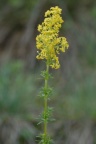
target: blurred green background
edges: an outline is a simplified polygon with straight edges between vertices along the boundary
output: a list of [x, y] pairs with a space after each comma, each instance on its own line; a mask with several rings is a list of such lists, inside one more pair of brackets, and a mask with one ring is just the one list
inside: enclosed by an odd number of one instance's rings
[[40, 72], [45, 69], [45, 62], [36, 60], [36, 44], [35, 39], [38, 33], [37, 31], [37, 27], [43, 20], [45, 11], [49, 9], [50, 7], [58, 5], [62, 10], [62, 15], [64, 22], [59, 35], [65, 36], [70, 46], [68, 50], [64, 53], [59, 56], [61, 66], [59, 70], [54, 70], [50, 69], [50, 71], [55, 78], [50, 81], [50, 85], [54, 88], [54, 92], [52, 96], [52, 99], [49, 103], [49, 105], [54, 107], [53, 115], [56, 120], [55, 122], [49, 124], [49, 132], [54, 141], [55, 144], [96, 144], [96, 0], [38, 0], [0, 0], [0, 144], [38, 144], [36, 136], [42, 131], [42, 125], [37, 126], [38, 120], [37, 118], [43, 108], [43, 102], [38, 95], [40, 89], [43, 85], [43, 81], [40, 76]]

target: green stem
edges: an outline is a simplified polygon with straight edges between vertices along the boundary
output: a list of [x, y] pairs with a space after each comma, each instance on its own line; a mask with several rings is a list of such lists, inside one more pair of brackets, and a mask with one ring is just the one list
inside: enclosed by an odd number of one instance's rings
[[[44, 99], [44, 113], [46, 113], [48, 107], [47, 98], [46, 96]], [[44, 121], [44, 132], [45, 138], [46, 140], [47, 132], [47, 121]], [[48, 79], [45, 79], [45, 89], [49, 88], [48, 87]], [[46, 72], [49, 73], [49, 65], [47, 63]]]

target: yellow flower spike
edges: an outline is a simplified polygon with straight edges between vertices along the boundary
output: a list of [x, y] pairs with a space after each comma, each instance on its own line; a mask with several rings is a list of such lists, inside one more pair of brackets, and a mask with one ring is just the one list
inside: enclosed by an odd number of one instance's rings
[[57, 69], [60, 67], [59, 61], [58, 54], [60, 54], [60, 50], [61, 52], [65, 52], [65, 49], [69, 47], [69, 45], [65, 37], [58, 37], [59, 29], [61, 28], [61, 24], [64, 22], [61, 16], [60, 17], [62, 10], [63, 9], [61, 9], [57, 6], [53, 7], [52, 7], [46, 12], [45, 13], [45, 18], [41, 25], [38, 25], [38, 31], [42, 34], [39, 34], [36, 38], [36, 44], [37, 48], [39, 51], [38, 55], [35, 57], [38, 59], [45, 59], [49, 65], [51, 67]]

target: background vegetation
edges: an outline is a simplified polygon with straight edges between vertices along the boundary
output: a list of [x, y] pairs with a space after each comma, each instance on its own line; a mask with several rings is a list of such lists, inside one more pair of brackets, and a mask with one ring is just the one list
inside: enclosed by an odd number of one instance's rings
[[56, 120], [54, 124], [52, 122], [49, 126], [49, 131], [54, 140], [56, 144], [96, 144], [96, 0], [53, 0], [55, 1], [47, 0], [2, 0], [0, 2], [0, 144], [33, 144], [37, 143], [36, 139], [36, 135], [42, 130], [42, 126], [37, 127], [38, 120], [36, 119], [41, 111], [43, 102], [41, 100], [38, 96], [38, 92], [43, 84], [43, 81], [40, 77], [40, 71], [44, 69], [45, 66], [43, 62], [36, 60], [36, 51], [35, 38], [38, 33], [37, 30], [37, 25], [43, 21], [44, 12], [52, 6], [58, 5], [63, 10], [62, 16], [65, 21], [60, 33], [60, 35], [66, 36], [70, 46], [67, 52], [63, 54], [61, 54], [60, 58], [61, 68], [58, 70], [49, 70], [55, 76], [50, 83], [53, 88], [54, 86], [54, 92], [50, 105], [54, 107], [54, 117]]

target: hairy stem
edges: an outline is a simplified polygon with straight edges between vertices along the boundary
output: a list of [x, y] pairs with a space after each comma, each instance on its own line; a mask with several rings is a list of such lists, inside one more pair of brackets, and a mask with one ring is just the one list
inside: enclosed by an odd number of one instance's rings
[[[47, 111], [48, 105], [47, 100], [47, 96], [45, 96], [44, 101], [44, 113], [48, 112]], [[47, 132], [47, 120], [45, 120], [44, 123], [44, 132], [45, 138], [46, 140]], [[49, 88], [48, 87], [48, 79], [45, 79], [45, 89]], [[49, 73], [49, 65], [47, 63], [46, 72]]]

